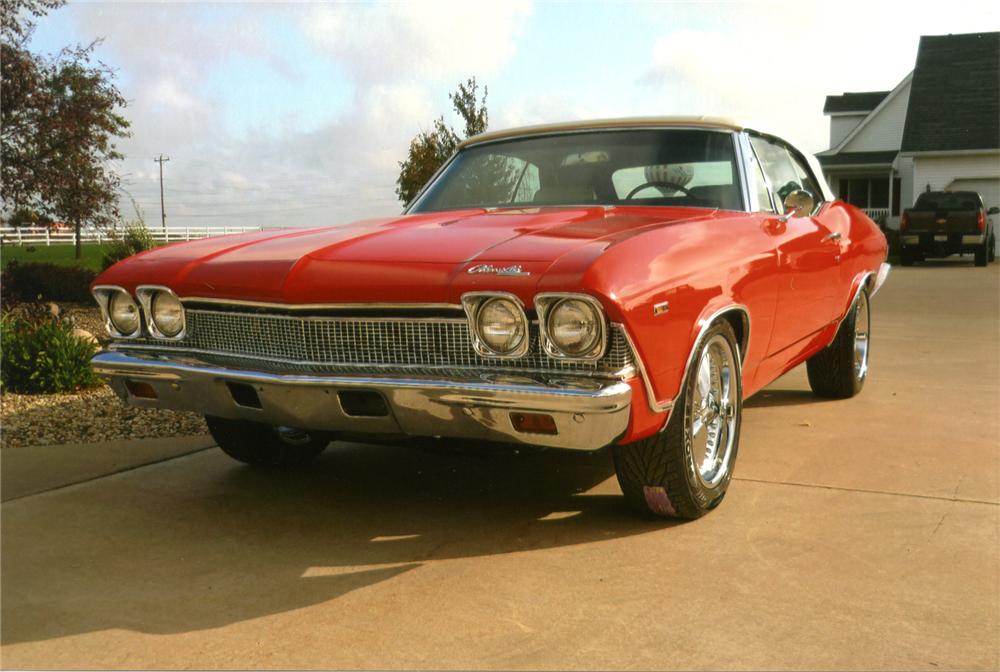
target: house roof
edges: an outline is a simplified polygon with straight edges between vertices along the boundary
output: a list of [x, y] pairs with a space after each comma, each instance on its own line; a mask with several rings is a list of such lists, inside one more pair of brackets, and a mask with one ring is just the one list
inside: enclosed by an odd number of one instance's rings
[[841, 95], [833, 95], [827, 96], [823, 110], [824, 114], [831, 114], [853, 112], [866, 113], [875, 109], [891, 91], [874, 91], [872, 92], [846, 92]]
[[818, 160], [822, 166], [827, 167], [854, 165], [887, 165], [892, 164], [898, 153], [895, 149], [888, 151], [852, 152], [825, 155], [821, 154], [817, 155]]
[[918, 50], [901, 147], [903, 152], [951, 151], [1000, 148], [1000, 32], [921, 37]]

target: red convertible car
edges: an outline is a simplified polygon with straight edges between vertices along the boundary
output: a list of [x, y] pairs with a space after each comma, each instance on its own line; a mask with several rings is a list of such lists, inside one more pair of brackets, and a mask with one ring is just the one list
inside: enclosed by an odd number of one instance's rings
[[104, 271], [92, 288], [113, 339], [93, 363], [129, 405], [201, 412], [222, 451], [245, 463], [271, 465], [303, 462], [315, 456], [334, 438], [436, 437], [473, 443], [498, 442], [591, 451], [610, 446], [625, 499], [644, 512], [694, 519], [720, 504], [732, 477], [739, 442], [742, 401], [795, 366], [806, 362], [811, 387], [819, 396], [849, 398], [862, 390], [869, 366], [870, 301], [888, 273], [886, 239], [864, 212], [835, 198], [811, 159], [781, 139], [726, 120], [697, 117], [627, 119], [548, 125], [488, 133], [466, 140], [400, 216], [310, 229], [280, 229], [173, 244], [139, 254]]

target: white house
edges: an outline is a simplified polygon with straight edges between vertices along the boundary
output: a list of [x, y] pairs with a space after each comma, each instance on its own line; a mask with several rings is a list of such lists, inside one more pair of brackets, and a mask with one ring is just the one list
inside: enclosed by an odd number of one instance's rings
[[888, 227], [897, 228], [901, 210], [911, 206], [919, 193], [926, 190], [975, 190], [981, 194], [988, 207], [1000, 205], [1000, 32], [921, 37], [914, 70], [890, 91], [849, 93], [827, 96], [824, 112], [830, 119], [830, 149], [816, 154], [831, 187], [840, 197], [866, 210], [876, 221], [883, 219]]

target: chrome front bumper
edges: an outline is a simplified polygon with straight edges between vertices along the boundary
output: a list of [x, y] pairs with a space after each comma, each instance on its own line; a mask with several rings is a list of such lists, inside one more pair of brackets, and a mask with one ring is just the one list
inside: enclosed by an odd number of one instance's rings
[[[495, 441], [582, 450], [596, 450], [610, 444], [624, 433], [629, 421], [632, 387], [624, 381], [546, 381], [495, 375], [463, 380], [378, 376], [282, 374], [226, 368], [188, 357], [107, 350], [96, 355], [92, 361], [97, 374], [107, 377], [112, 388], [128, 405], [189, 411], [207, 415], [322, 431], [386, 435], [426, 436]], [[384, 415], [354, 415], [345, 410], [342, 393], [361, 392], [377, 394], [386, 403]], [[534, 433], [515, 430], [512, 414], [544, 414], [552, 417], [556, 433]], [[240, 390], [257, 397], [250, 406]], [[138, 389], [146, 391], [142, 397], [133, 393]], [[148, 398], [150, 389], [156, 398]]]

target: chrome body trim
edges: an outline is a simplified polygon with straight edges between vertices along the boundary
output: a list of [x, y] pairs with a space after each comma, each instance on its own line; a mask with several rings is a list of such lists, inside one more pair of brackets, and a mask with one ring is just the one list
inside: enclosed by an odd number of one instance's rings
[[[748, 347], [751, 328], [751, 321], [749, 311], [745, 305], [733, 303], [717, 310], [707, 317], [699, 320], [700, 328], [698, 334], [690, 348], [681, 380], [681, 386], [683, 386], [694, 363], [694, 359], [697, 353], [698, 347], [711, 324], [724, 314], [730, 312], [739, 312], [744, 324], [743, 333], [737, 348], [738, 370], [742, 374], [742, 363]], [[635, 363], [638, 368], [645, 387], [650, 409], [654, 412], [660, 413], [672, 410], [676, 401], [676, 397], [662, 400], [656, 399], [651, 380], [646, 369], [642, 358], [635, 346], [629, 333], [625, 330], [625, 336], [634, 353]]]
[[961, 241], [963, 245], [973, 245], [982, 244], [985, 240], [985, 234], [979, 234], [975, 235], [962, 235]]
[[[497, 359], [520, 359], [527, 354], [530, 343], [529, 325], [522, 302], [516, 295], [506, 292], [469, 292], [462, 295], [461, 300], [467, 317], [469, 332], [472, 338], [472, 346], [476, 353], [483, 357]], [[478, 315], [483, 305], [491, 299], [505, 299], [511, 303], [517, 308], [522, 330], [522, 339], [517, 348], [508, 353], [502, 353], [495, 351], [483, 340], [479, 327]]]
[[891, 265], [888, 263], [882, 263], [877, 272], [875, 281], [869, 296], [872, 297], [878, 292], [887, 279], [891, 269]]
[[136, 331], [130, 334], [125, 334], [118, 331], [111, 319], [109, 306], [111, 293], [117, 292], [125, 294], [135, 304], [135, 300], [129, 292], [121, 286], [113, 285], [96, 285], [92, 288], [91, 293], [100, 308], [107, 332], [114, 338], [125, 339], [132, 339], [139, 338], [143, 332], [143, 318], [141, 305], [136, 302], [136, 305], [139, 310], [139, 323]]
[[291, 312], [329, 310], [370, 310], [374, 312], [392, 310], [453, 310], [458, 312], [462, 311], [462, 306], [458, 304], [440, 303], [411, 303], [407, 304], [387, 303], [336, 303], [294, 304], [286, 303], [190, 296], [179, 297], [181, 302], [236, 306], [267, 309], [284, 310]]
[[155, 294], [159, 292], [165, 292], [180, 300], [174, 292], [168, 287], [160, 285], [139, 285], [136, 289], [136, 295], [142, 308], [145, 319], [147, 332], [154, 338], [166, 341], [180, 341], [186, 336], [186, 324], [185, 313], [182, 302], [182, 328], [176, 335], [170, 336], [162, 333], [156, 325], [152, 309], [152, 304]]
[[657, 401], [652, 385], [651, 379], [645, 366], [643, 359], [640, 355], [630, 334], [626, 328], [623, 333], [628, 343], [634, 354], [635, 364], [637, 368], [645, 390], [648, 405], [651, 411], [655, 413], [660, 413], [670, 411], [673, 406], [673, 400]]
[[[539, 293], [533, 299], [538, 316], [539, 332], [543, 351], [550, 357], [566, 361], [592, 361], [599, 360], [606, 352], [608, 339], [607, 320], [603, 307], [597, 299], [587, 294], [558, 292], [556, 293]], [[549, 335], [548, 322], [549, 311], [559, 303], [567, 299], [579, 300], [592, 307], [596, 312], [600, 331], [596, 345], [588, 352], [582, 355], [572, 355], [564, 352], [554, 343]]]
[[[572, 381], [499, 375], [462, 379], [365, 375], [299, 375], [229, 368], [182, 356], [128, 354], [113, 350], [99, 352], [92, 361], [96, 373], [110, 378], [111, 387], [128, 405], [191, 411], [209, 415], [312, 430], [383, 435], [427, 436], [508, 442], [580, 450], [596, 450], [614, 442], [626, 431], [630, 415], [632, 388], [627, 382], [583, 380]], [[388, 413], [380, 416], [351, 416], [345, 412], [337, 394], [346, 391], [369, 391], [385, 399]], [[553, 416], [558, 434], [518, 433], [509, 417], [511, 412], [543, 413]], [[229, 387], [233, 383], [249, 384], [260, 401], [259, 408], [243, 406], [235, 402]], [[137, 398], [129, 393], [125, 381], [147, 382], [156, 391], [157, 399]]]

